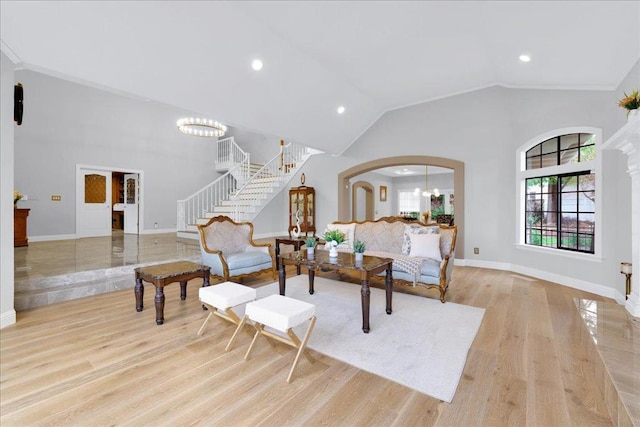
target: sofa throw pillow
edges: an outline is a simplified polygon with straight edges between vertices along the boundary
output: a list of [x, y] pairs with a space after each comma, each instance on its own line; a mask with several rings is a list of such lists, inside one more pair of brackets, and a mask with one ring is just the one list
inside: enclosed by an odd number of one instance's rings
[[411, 251], [411, 243], [410, 236], [413, 234], [439, 234], [439, 226], [429, 226], [411, 225], [407, 225], [404, 230], [403, 237], [402, 247], [401, 252], [404, 255], [409, 255]]
[[440, 234], [411, 234], [410, 237], [411, 242], [410, 257], [416, 257], [432, 259], [438, 261], [442, 261], [440, 249]]
[[327, 224], [327, 230], [332, 230], [336, 229], [342, 232], [346, 237], [346, 241], [337, 246], [338, 248], [347, 249], [352, 249], [354, 240], [355, 229], [356, 223], [352, 223], [350, 224]]

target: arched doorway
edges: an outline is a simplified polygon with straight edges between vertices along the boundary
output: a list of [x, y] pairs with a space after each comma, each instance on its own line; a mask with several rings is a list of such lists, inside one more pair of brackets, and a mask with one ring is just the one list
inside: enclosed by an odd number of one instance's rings
[[387, 167], [407, 165], [413, 165], [436, 166], [453, 169], [454, 173], [454, 207], [456, 214], [455, 222], [458, 227], [457, 241], [456, 246], [456, 257], [459, 259], [464, 259], [464, 163], [456, 160], [438, 157], [426, 156], [398, 156], [374, 160], [354, 166], [342, 172], [338, 176], [338, 221], [349, 221], [352, 200], [349, 196], [351, 192], [350, 183], [350, 179], [354, 177], [376, 169]]
[[359, 196], [360, 191], [357, 190], [361, 189], [364, 190], [364, 220], [374, 220], [374, 189], [373, 185], [365, 181], [357, 181], [352, 186], [351, 220], [354, 221], [362, 220], [358, 214], [361, 213], [358, 207], [363, 205], [362, 201]]

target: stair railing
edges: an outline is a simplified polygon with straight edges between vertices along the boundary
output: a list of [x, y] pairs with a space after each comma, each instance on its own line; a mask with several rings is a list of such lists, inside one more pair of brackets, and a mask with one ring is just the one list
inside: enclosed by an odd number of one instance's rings
[[[218, 140], [216, 164], [217, 171], [232, 169], [238, 163], [246, 161], [248, 165], [249, 162], [249, 158], [248, 160], [249, 153], [244, 152], [235, 142], [234, 136]], [[246, 175], [244, 181], [251, 175], [247, 169]]]
[[254, 184], [262, 181], [266, 185], [273, 186], [275, 182], [282, 181], [284, 176], [293, 172], [304, 155], [308, 153], [308, 147], [293, 143], [285, 144], [281, 140], [280, 147], [280, 152], [270, 160], [260, 169], [243, 185], [238, 190], [230, 199], [233, 203], [233, 212], [234, 220], [239, 221], [247, 220], [245, 212], [248, 207], [259, 205], [261, 198], [261, 193], [256, 192]]
[[[218, 159], [222, 159], [233, 164], [227, 172], [211, 183], [202, 188], [185, 199], [177, 201], [177, 231], [187, 231], [188, 225], [195, 225], [198, 218], [206, 217], [206, 213], [212, 210], [214, 206], [218, 205], [223, 201], [229, 199], [230, 195], [249, 180], [250, 176], [250, 158], [249, 153], [244, 152], [235, 142], [232, 137], [219, 141], [218, 150]], [[221, 156], [220, 152], [221, 148], [223, 152]]]

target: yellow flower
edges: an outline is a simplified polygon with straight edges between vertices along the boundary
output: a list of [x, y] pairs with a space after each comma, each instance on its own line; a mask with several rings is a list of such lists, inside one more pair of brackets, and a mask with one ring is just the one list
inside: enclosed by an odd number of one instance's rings
[[619, 102], [618, 106], [630, 110], [631, 110], [640, 108], [640, 96], [638, 90], [633, 90], [629, 96], [625, 92], [623, 97]]
[[20, 200], [24, 197], [23, 196], [18, 190], [14, 190], [14, 204], [15, 204]]

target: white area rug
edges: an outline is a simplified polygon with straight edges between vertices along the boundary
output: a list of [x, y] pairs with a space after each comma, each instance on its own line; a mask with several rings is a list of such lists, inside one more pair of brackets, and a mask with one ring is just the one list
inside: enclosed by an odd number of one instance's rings
[[[308, 346], [316, 351], [409, 387], [425, 394], [447, 402], [452, 401], [464, 367], [469, 349], [480, 326], [485, 310], [447, 302], [443, 304], [438, 300], [394, 292], [392, 302], [393, 314], [387, 315], [385, 311], [385, 293], [382, 289], [371, 288], [370, 334], [362, 333], [362, 317], [359, 285], [344, 283], [319, 277], [314, 278], [314, 295], [308, 294], [308, 277], [304, 274], [287, 279], [286, 296], [315, 304], [317, 321]], [[258, 297], [261, 298], [278, 292], [278, 283], [258, 288]], [[306, 322], [295, 330], [301, 338], [307, 326]], [[238, 314], [244, 310], [239, 307]]]

